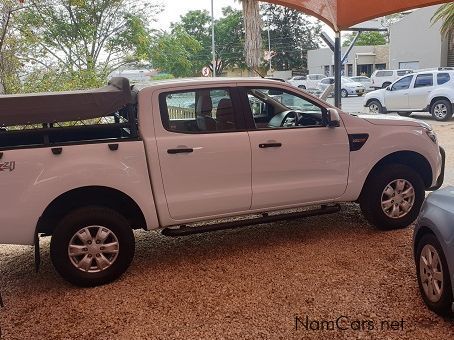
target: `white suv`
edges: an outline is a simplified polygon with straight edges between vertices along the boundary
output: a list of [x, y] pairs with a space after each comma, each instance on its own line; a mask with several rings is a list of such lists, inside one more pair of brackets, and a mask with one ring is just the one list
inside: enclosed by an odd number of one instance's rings
[[454, 93], [454, 71], [434, 71], [432, 72], [421, 72], [404, 76], [386, 88], [374, 91], [366, 95], [365, 100], [365, 107], [369, 108], [370, 113], [383, 113], [396, 112], [403, 116], [408, 116], [413, 112], [425, 112], [429, 111], [436, 120], [443, 121], [450, 119], [453, 113]]
[[373, 87], [377, 89], [381, 88], [385, 88], [399, 78], [405, 75], [413, 73], [413, 71], [409, 69], [401, 69], [399, 70], [377, 70], [371, 75], [372, 87]]
[[316, 89], [318, 88], [318, 84], [321, 80], [325, 78], [326, 76], [322, 74], [310, 74], [306, 76], [296, 76], [292, 78], [288, 81], [291, 85], [301, 89]]

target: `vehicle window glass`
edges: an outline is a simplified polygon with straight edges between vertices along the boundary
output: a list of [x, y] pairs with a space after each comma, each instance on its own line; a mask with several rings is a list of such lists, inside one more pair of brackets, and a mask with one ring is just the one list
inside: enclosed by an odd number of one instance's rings
[[437, 84], [440, 85], [444, 84], [450, 81], [450, 77], [449, 73], [441, 73], [437, 74]]
[[388, 77], [393, 76], [393, 71], [378, 71], [376, 75], [376, 77]]
[[229, 89], [202, 89], [193, 91], [170, 93], [163, 93], [160, 98], [161, 106], [161, 114], [164, 127], [169, 131], [187, 133], [198, 133], [221, 132], [239, 130]]
[[414, 88], [425, 87], [429, 86], [433, 86], [433, 74], [421, 74], [416, 77]]
[[412, 80], [413, 78], [413, 76], [408, 76], [401, 79], [394, 83], [393, 87], [392, 85], [392, 90], [394, 91], [405, 90], [409, 88]]
[[412, 73], [412, 71], [408, 70], [400, 70], [396, 72], [398, 73], [397, 74], [400, 78], [400, 76], [404, 76], [404, 75]]
[[320, 127], [325, 126], [322, 115], [322, 108], [299, 96], [281, 89], [267, 88], [252, 88], [247, 91], [248, 98], [256, 128], [261, 129], [291, 128], [306, 127]]

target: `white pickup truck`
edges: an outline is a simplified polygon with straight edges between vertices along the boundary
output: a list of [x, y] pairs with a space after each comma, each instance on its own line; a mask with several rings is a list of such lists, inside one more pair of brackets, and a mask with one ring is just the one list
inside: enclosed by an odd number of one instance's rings
[[367, 219], [380, 229], [404, 228], [416, 219], [426, 191], [439, 187], [443, 180], [444, 155], [430, 126], [419, 121], [381, 116], [356, 116], [345, 113], [316, 98], [285, 83], [262, 79], [195, 79], [164, 81], [142, 88], [131, 88], [125, 78], [113, 78], [107, 87], [95, 90], [57, 93], [0, 96], [0, 244], [34, 245], [39, 265], [39, 236], [51, 236], [51, 259], [57, 271], [71, 283], [82, 286], [94, 286], [113, 281], [125, 271], [132, 260], [135, 248], [133, 229], [160, 230], [166, 236], [178, 236], [292, 218], [338, 212], [338, 202], [358, 202]]

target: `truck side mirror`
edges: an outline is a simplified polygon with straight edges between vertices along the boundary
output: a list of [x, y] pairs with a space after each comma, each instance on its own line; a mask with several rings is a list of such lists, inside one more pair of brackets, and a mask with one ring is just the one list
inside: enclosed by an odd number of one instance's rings
[[332, 108], [328, 108], [324, 113], [324, 119], [326, 123], [327, 126], [332, 128], [336, 127], [340, 127], [340, 117], [339, 113], [336, 109]]

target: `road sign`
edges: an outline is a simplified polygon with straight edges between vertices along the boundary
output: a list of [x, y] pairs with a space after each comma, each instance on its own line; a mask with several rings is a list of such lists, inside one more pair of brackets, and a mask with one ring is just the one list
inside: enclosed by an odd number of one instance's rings
[[204, 67], [202, 70], [202, 75], [205, 77], [209, 77], [211, 73], [211, 71], [209, 67]]

